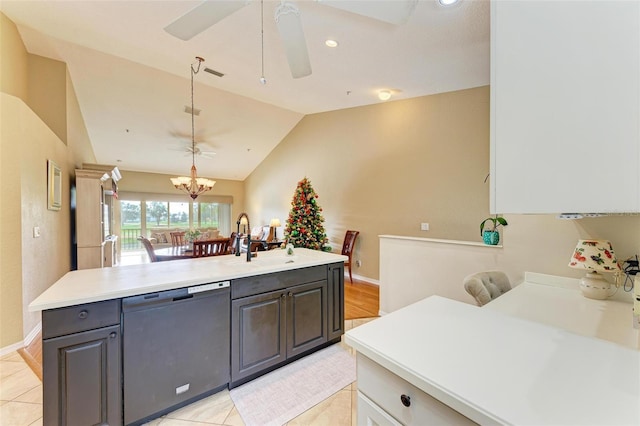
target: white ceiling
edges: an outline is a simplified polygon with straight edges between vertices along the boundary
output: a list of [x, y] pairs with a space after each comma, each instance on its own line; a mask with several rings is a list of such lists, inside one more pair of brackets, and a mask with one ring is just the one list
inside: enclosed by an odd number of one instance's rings
[[[190, 145], [191, 117], [183, 111], [190, 102], [190, 66], [196, 56], [205, 57], [205, 66], [226, 74], [221, 78], [201, 71], [195, 78], [195, 108], [203, 110], [195, 122], [196, 141], [203, 141], [202, 151], [216, 151], [214, 158], [196, 157], [199, 176], [243, 181], [305, 115], [377, 103], [376, 91], [387, 88], [394, 93], [391, 101], [468, 88], [489, 84], [489, 0], [463, 0], [451, 7], [441, 7], [437, 0], [420, 0], [406, 24], [392, 25], [307, 0], [297, 1], [314, 74], [300, 79], [292, 79], [272, 13], [279, 1], [264, 1], [264, 74], [268, 84], [260, 84], [261, 68], [260, 2], [256, 0], [188, 41], [182, 41], [166, 33], [163, 28], [196, 5], [199, 1], [74, 1], [63, 0], [31, 1], [0, 0], [0, 10], [17, 24], [27, 50], [31, 53], [63, 61], [67, 64], [98, 164], [117, 164], [120, 169], [185, 175], [192, 163], [183, 146]], [[340, 46], [330, 49], [323, 42], [329, 38], [337, 40]]]

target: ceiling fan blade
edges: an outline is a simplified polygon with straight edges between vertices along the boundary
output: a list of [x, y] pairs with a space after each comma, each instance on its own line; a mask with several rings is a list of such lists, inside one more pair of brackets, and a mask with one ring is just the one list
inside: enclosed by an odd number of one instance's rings
[[297, 7], [289, 2], [283, 2], [275, 9], [275, 19], [284, 47], [291, 72], [293, 78], [301, 78], [310, 75], [312, 72], [305, 38], [300, 18], [300, 13]]
[[204, 0], [204, 1], [180, 17], [164, 28], [165, 31], [178, 38], [185, 41], [189, 40], [211, 26], [247, 5], [249, 0], [242, 1], [222, 0]]
[[349, 12], [392, 24], [405, 24], [414, 11], [419, 0], [379, 0], [373, 1], [351, 0], [315, 0], [320, 4], [340, 9]]

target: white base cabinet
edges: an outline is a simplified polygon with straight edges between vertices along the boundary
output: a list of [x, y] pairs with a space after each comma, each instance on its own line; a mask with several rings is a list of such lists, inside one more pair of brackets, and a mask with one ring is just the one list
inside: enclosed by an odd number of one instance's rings
[[425, 425], [429, 424], [438, 425], [476, 425], [474, 422], [375, 362], [361, 353], [357, 353], [358, 415], [358, 425]]
[[399, 423], [392, 417], [372, 401], [359, 391], [357, 392], [357, 426], [399, 426], [402, 424]]
[[491, 211], [497, 213], [546, 213], [579, 212], [619, 213], [640, 211], [640, 2], [620, 0], [594, 1], [491, 1]]

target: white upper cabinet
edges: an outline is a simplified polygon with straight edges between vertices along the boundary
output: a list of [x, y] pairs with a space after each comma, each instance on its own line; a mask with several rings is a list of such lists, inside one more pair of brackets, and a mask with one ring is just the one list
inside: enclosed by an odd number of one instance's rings
[[491, 211], [498, 213], [533, 213], [590, 212], [609, 213], [640, 212], [640, 0], [554, 1], [526, 1], [492, 0], [491, 39]]

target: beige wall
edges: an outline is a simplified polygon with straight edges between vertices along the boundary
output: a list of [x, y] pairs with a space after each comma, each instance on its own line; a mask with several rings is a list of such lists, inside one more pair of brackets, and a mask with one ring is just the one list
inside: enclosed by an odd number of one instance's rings
[[66, 87], [67, 69], [65, 63], [36, 55], [29, 54], [28, 67], [29, 80], [28, 95], [29, 98], [27, 102], [30, 107], [66, 145], [67, 140], [67, 128]]
[[[3, 104], [3, 114], [2, 121], [9, 121], [2, 136], [4, 145], [6, 136], [9, 141], [21, 139], [20, 158], [21, 205], [22, 275], [22, 314], [24, 323], [22, 332], [26, 335], [40, 322], [40, 314], [28, 312], [27, 305], [63, 275], [70, 270], [70, 220], [69, 197], [69, 171], [66, 165], [66, 146], [38, 116], [25, 104], [16, 98], [1, 93]], [[47, 209], [47, 160], [54, 160], [62, 168], [62, 202], [64, 207], [59, 211], [51, 211]], [[33, 237], [33, 227], [39, 227], [41, 235], [38, 239]]]
[[[0, 101], [0, 189], [0, 261], [0, 348], [21, 341], [23, 336], [22, 299], [21, 229], [20, 158], [21, 148], [20, 140], [10, 139], [7, 134], [6, 105]], [[15, 26], [6, 16], [0, 13], [0, 88], [3, 100], [10, 95], [26, 100], [27, 96], [27, 71], [28, 55]]]
[[[271, 217], [287, 218], [291, 200], [297, 181], [305, 175], [311, 179], [324, 211], [326, 229], [335, 252], [340, 250], [345, 229], [355, 229], [361, 232], [354, 259], [362, 259], [362, 268], [354, 267], [354, 273], [375, 280], [379, 278], [379, 234], [386, 234], [459, 240], [480, 241], [479, 223], [489, 215], [489, 186], [484, 180], [489, 170], [489, 88], [473, 89], [307, 116], [246, 180], [247, 208], [252, 219], [267, 224]], [[572, 250], [578, 238], [602, 238], [611, 240], [621, 261], [640, 252], [640, 216], [617, 216], [570, 221], [557, 219], [552, 215], [508, 215], [509, 226], [503, 232], [504, 252], [518, 254], [509, 258], [515, 279], [521, 279], [525, 271], [580, 277], [580, 272], [567, 267]], [[429, 222], [430, 232], [420, 231], [420, 222]]]
[[[68, 76], [66, 69], [60, 62], [30, 55], [26, 51], [14, 24], [0, 13], [0, 56], [2, 60], [0, 80], [0, 184], [2, 188], [0, 195], [0, 348], [19, 343], [40, 322], [40, 314], [28, 312], [27, 306], [37, 296], [70, 269], [70, 221], [69, 188], [74, 177], [72, 172], [84, 162], [96, 162], [72, 86], [67, 84]], [[58, 211], [47, 210], [47, 159], [55, 161], [62, 168], [62, 209]], [[52, 130], [51, 125], [66, 134], [67, 144]], [[29, 102], [39, 102], [40, 115], [35, 113]], [[34, 239], [32, 230], [36, 226], [40, 228], [41, 236]], [[38, 66], [37, 72], [29, 72], [29, 66]], [[43, 88], [42, 80], [48, 81], [47, 87]], [[57, 109], [66, 110], [62, 115]]]
[[[362, 268], [354, 267], [354, 273], [372, 279], [378, 279], [379, 259], [378, 234], [393, 234], [440, 238], [477, 240], [479, 222], [489, 215], [489, 185], [483, 182], [489, 170], [489, 87], [473, 89], [306, 116], [245, 181], [247, 206], [252, 222], [268, 224], [271, 217], [287, 218], [291, 200], [298, 181], [306, 175], [319, 195], [319, 203], [323, 209], [326, 230], [334, 251], [340, 251], [345, 230], [352, 229], [360, 231], [354, 259], [362, 260]], [[429, 222], [431, 231], [420, 231], [420, 222]]]
[[12, 21], [7, 18], [4, 14], [0, 13], [0, 44], [1, 48], [0, 63], [0, 91], [18, 97], [26, 102], [28, 96], [27, 75], [28, 61], [28, 54], [26, 50], [15, 25]]

